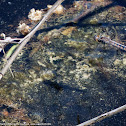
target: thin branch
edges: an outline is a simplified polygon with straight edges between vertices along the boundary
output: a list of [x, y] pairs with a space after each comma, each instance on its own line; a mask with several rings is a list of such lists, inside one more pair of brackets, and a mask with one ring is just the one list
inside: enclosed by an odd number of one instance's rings
[[21, 43], [20, 45], [10, 58], [5, 66], [1, 71], [0, 76], [0, 81], [1, 79], [8, 69], [15, 59], [20, 52], [27, 43], [35, 33], [40, 27], [50, 16], [54, 11], [64, 0], [58, 0], [47, 13], [46, 15], [45, 13], [45, 15], [38, 24], [34, 27], [32, 31], [21, 40], [18, 42]]
[[102, 120], [106, 118], [116, 114], [125, 110], [126, 110], [126, 105], [124, 105], [120, 107], [106, 113], [96, 117], [92, 119], [82, 123], [78, 125], [75, 126], [87, 126]]

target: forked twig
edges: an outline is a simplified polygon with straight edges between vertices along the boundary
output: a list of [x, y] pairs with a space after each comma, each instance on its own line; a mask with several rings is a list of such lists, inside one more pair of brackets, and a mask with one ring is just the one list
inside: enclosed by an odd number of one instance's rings
[[124, 105], [120, 107], [108, 112], [94, 118], [82, 123], [78, 125], [75, 126], [87, 126], [93, 124], [106, 118], [116, 114], [125, 110], [126, 110], [126, 105]]
[[1, 80], [3, 76], [6, 72], [15, 59], [19, 53], [31, 38], [40, 27], [49, 17], [54, 11], [64, 0], [57, 0], [57, 1], [47, 13], [33, 29], [31, 32], [18, 42], [21, 43], [14, 53], [13, 54], [9, 59], [8, 61], [2, 70], [1, 69], [0, 76], [0, 80]]

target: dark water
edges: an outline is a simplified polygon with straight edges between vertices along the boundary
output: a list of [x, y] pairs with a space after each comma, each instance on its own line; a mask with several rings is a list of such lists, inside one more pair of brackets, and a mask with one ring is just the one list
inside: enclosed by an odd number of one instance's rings
[[[5, 75], [5, 78], [1, 81], [0, 85], [1, 89], [0, 97], [10, 98], [14, 103], [20, 104], [21, 103], [20, 107], [25, 108], [27, 112], [28, 117], [30, 118], [32, 123], [43, 123], [41, 122], [50, 123], [56, 126], [73, 126], [78, 124], [78, 123], [86, 121], [99, 115], [123, 105], [126, 103], [126, 87], [125, 85], [126, 81], [125, 77], [126, 70], [125, 68], [126, 64], [125, 62], [126, 56], [125, 52], [117, 49], [111, 46], [101, 43], [97, 43], [94, 39], [94, 35], [98, 34], [105, 34], [109, 35], [114, 40], [116, 36], [116, 31], [120, 36], [121, 41], [126, 39], [126, 29], [125, 25], [126, 21], [123, 16], [121, 21], [117, 18], [110, 16], [112, 11], [108, 14], [107, 10], [109, 7], [107, 9], [103, 8], [98, 11], [103, 12], [104, 17], [97, 12], [94, 12], [85, 17], [88, 20], [80, 20], [79, 24], [73, 24], [78, 27], [69, 35], [65, 35], [61, 34], [57, 37], [52, 37], [51, 42], [46, 43], [34, 55], [30, 56], [33, 49], [37, 47], [41, 41], [39, 41], [43, 38], [36, 38], [39, 33], [43, 36], [46, 35], [51, 34], [50, 36], [54, 36], [50, 33], [54, 30], [53, 24], [57, 30], [64, 26], [64, 22], [70, 20], [74, 14], [65, 13], [64, 16], [54, 17], [48, 21], [47, 26], [51, 29], [40, 30], [34, 38], [30, 42], [23, 51], [23, 55], [19, 56], [17, 60], [13, 64], [12, 69], [15, 75], [15, 78], [12, 78], [9, 72]], [[17, 0], [13, 1], [4, 0], [0, 2], [0, 12], [2, 12], [0, 18], [0, 31], [5, 33], [10, 34], [10, 32], [15, 30], [20, 20], [28, 15], [30, 9], [34, 8], [38, 9], [45, 8], [47, 4], [52, 4], [56, 1], [49, 0], [49, 1], [32, 0], [22, 1]], [[126, 126], [126, 115], [125, 111], [95, 124], [97, 126]], [[95, 25], [94, 26], [90, 20], [94, 17], [89, 17], [92, 16], [97, 17], [100, 23]], [[73, 1], [66, 1], [62, 4], [67, 8], [71, 5]], [[119, 4], [117, 0], [110, 8], [115, 6], [115, 4]], [[0, 121], [3, 122], [2, 117]], [[10, 120], [5, 122], [12, 122]], [[125, 7], [123, 11], [126, 11]], [[10, 25], [14, 25], [11, 28]], [[90, 6], [93, 4], [91, 2]], [[66, 29], [70, 27], [65, 27]], [[61, 28], [60, 32], [63, 30]], [[21, 100], [19, 103], [19, 98]]]
[[[38, 0], [13, 0], [15, 1], [11, 0], [1, 0], [0, 3], [0, 29], [2, 28], [1, 32], [3, 32], [3, 30], [6, 32], [13, 30], [16, 30], [12, 27], [8, 26], [9, 25], [14, 25], [16, 27], [21, 19], [24, 17], [26, 17], [26, 19], [29, 12], [29, 10], [33, 8], [38, 9], [46, 8], [48, 4], [49, 5], [50, 3], [50, 5], [54, 4], [55, 0], [42, 1]], [[63, 3], [66, 4], [71, 4], [72, 2], [72, 0], [70, 1], [67, 0]]]
[[[27, 17], [28, 14], [30, 9], [33, 8], [42, 9], [40, 8], [45, 8], [47, 4], [45, 1], [33, 0], [14, 0], [16, 1], [10, 0], [1, 0], [0, 5], [1, 6], [0, 9], [0, 23], [1, 21], [0, 26], [5, 31], [7, 32], [9, 28], [10, 31], [12, 29], [7, 26], [10, 25], [18, 25], [18, 21], [20, 21], [23, 17]], [[48, 4], [52, 4], [56, 1], [55, 0], [52, 0], [48, 1]]]

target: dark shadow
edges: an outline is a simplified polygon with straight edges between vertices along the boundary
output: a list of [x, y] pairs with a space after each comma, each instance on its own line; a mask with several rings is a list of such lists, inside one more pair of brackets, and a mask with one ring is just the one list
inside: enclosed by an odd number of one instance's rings
[[104, 7], [101, 7], [92, 12], [91, 12], [86, 15], [85, 15], [78, 20], [78, 24], [79, 24], [86, 19], [90, 17], [95, 15], [96, 14], [100, 13], [110, 8], [118, 5], [121, 6], [126, 7], [126, 0], [111, 0], [114, 1], [110, 4]]
[[3, 112], [5, 108], [6, 109], [8, 113], [9, 112], [10, 113], [14, 111], [14, 108], [8, 106], [3, 104], [3, 105], [0, 106], [0, 113], [2, 110]]
[[96, 27], [104, 26], [102, 27], [116, 26], [126, 26], [126, 23], [104, 23], [90, 24], [84, 24], [82, 23], [78, 24], [80, 23], [76, 23], [70, 22], [72, 23], [67, 23], [59, 25], [54, 26], [39, 30], [36, 32], [36, 35], [40, 34], [38, 33], [46, 32], [50, 31], [54, 29], [59, 29], [63, 27], [73, 26], [78, 27], [89, 27], [87, 26]]
[[78, 92], [83, 92], [87, 90], [83, 90], [76, 88], [68, 86], [69, 85], [71, 84], [65, 85], [62, 83], [57, 83], [56, 81], [52, 82], [54, 81], [44, 81], [44, 84], [50, 86], [52, 88], [56, 89], [56, 91], [60, 91], [68, 89], [66, 90], [72, 90], [73, 91], [74, 90]]
[[126, 0], [110, 0], [112, 1], [118, 5], [121, 6], [126, 7]]
[[83, 22], [81, 21], [83, 21], [90, 17], [102, 12], [108, 9], [117, 5], [117, 4], [113, 2], [113, 3], [110, 4], [104, 7], [98, 7], [100, 8], [93, 10], [95, 11], [90, 12], [86, 15], [85, 15], [78, 20], [77, 23], [79, 24]]

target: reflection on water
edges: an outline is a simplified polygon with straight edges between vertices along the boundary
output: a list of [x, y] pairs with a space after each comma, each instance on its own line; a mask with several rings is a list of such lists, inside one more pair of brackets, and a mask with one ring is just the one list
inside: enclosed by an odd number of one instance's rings
[[[12, 68], [15, 78], [12, 78], [8, 70], [8, 72], [3, 79], [0, 84], [0, 100], [3, 96], [13, 102], [13, 104], [17, 104], [16, 108], [17, 107], [25, 108], [27, 114], [27, 118], [30, 118], [30, 120], [19, 119], [25, 122], [29, 122], [36, 123], [45, 122], [50, 123], [53, 125], [67, 125], [72, 126], [97, 116], [110, 110], [125, 104], [125, 77], [126, 56], [125, 52], [118, 49], [109, 45], [103, 43], [99, 43], [94, 40], [94, 36], [97, 34], [107, 35], [114, 39], [117, 37], [121, 40], [125, 40], [126, 38], [125, 34], [126, 30], [126, 26], [116, 26], [114, 29], [113, 26], [101, 26], [102, 22], [105, 23], [111, 21], [111, 23], [125, 23], [126, 21], [122, 16], [120, 20], [118, 13], [122, 13], [126, 11], [125, 8], [118, 7], [113, 7], [108, 10], [98, 13], [92, 17], [90, 17], [80, 23], [83, 25], [76, 24], [73, 28], [73, 26], [69, 26], [63, 27], [65, 22], [72, 19], [78, 15], [79, 15], [79, 12], [85, 11], [83, 7], [78, 9], [79, 8], [74, 8], [67, 5], [69, 8], [66, 7], [66, 12], [62, 15], [53, 15], [53, 16], [46, 25], [46, 26], [50, 27], [56, 25], [55, 29], [46, 29], [38, 31], [38, 32], [17, 58], [13, 64]], [[111, 120], [111, 126], [118, 125], [124, 125], [126, 121], [124, 117], [125, 117], [125, 112], [124, 115], [116, 115], [118, 116], [96, 124], [100, 126], [103, 125], [109, 125]], [[13, 120], [4, 119], [6, 117], [2, 117], [0, 122], [3, 122], [3, 119], [7, 122], [11, 122]], [[10, 102], [2, 102], [3, 105], [10, 106]], [[113, 15], [109, 14], [114, 10]], [[100, 22], [100, 26], [96, 25]], [[15, 121], [19, 121], [16, 118]], [[88, 24], [87, 26], [84, 24]], [[120, 116], [122, 117], [120, 120]]]

